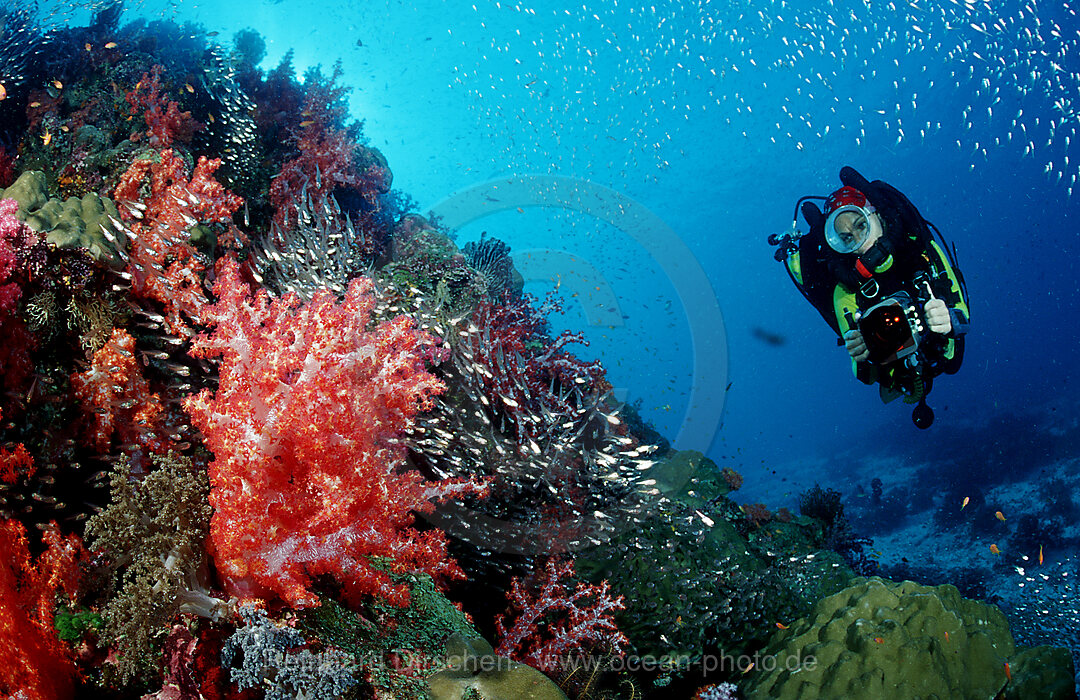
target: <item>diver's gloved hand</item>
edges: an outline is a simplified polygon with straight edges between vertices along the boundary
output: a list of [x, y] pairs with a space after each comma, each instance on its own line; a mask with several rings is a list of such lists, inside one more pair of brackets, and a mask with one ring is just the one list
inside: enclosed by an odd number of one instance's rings
[[941, 334], [948, 334], [952, 329], [952, 322], [948, 308], [944, 301], [938, 298], [931, 298], [924, 306], [924, 316], [930, 331]]
[[862, 335], [858, 329], [853, 329], [846, 332], [843, 337], [846, 348], [853, 360], [857, 362], [865, 362], [869, 357], [869, 353]]

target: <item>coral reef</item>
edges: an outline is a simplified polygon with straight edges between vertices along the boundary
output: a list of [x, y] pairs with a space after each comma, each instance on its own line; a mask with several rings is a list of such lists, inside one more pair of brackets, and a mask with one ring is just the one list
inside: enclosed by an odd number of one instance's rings
[[[464, 246], [393, 186], [393, 173], [350, 114], [340, 65], [296, 75], [291, 54], [264, 71], [266, 44], [253, 29], [226, 40], [194, 23], [124, 18], [123, 2], [98, 5], [87, 27], [68, 21], [40, 31], [32, 9], [0, 9], [0, 368], [0, 694], [23, 698], [360, 698], [594, 700], [732, 696], [732, 682], [784, 697], [801, 680], [825, 698], [897, 674], [896, 688], [913, 688], [897, 658], [938, 664], [923, 680], [959, 697], [975, 687], [1008, 698], [1067, 689], [1061, 649], [1015, 651], [999, 614], [941, 590], [871, 580], [844, 590], [869, 561], [836, 492], [817, 488], [799, 499], [802, 514], [731, 500], [744, 478], [694, 452], [678, 452], [630, 406], [616, 401], [603, 364], [582, 354], [583, 335], [551, 330], [561, 300], [527, 296], [507, 245], [489, 234]], [[1042, 543], [1064, 543], [1077, 504], [1049, 484], [1042, 512], [995, 518], [941, 511], [940, 518], [999, 538], [1020, 573]], [[797, 643], [816, 648], [830, 673], [774, 678], [768, 668], [710, 670], [707, 660], [726, 653], [756, 653]], [[1016, 625], [1026, 640], [1064, 636], [1070, 608], [1043, 600], [1072, 590], [1030, 585], [1038, 611]], [[909, 511], [916, 498], [872, 481], [860, 522]], [[990, 496], [951, 476], [927, 475], [918, 488], [967, 498], [991, 514]], [[995, 469], [1019, 455], [1019, 447], [994, 457]], [[656, 669], [630, 669], [627, 661], [658, 660]], [[1001, 425], [1016, 433], [1025, 425], [1011, 417]]]
[[715, 464], [696, 452], [673, 453], [649, 471], [658, 492], [646, 509], [650, 516], [603, 547], [578, 557], [581, 568], [591, 580], [608, 579], [613, 592], [625, 597], [626, 609], [615, 614], [616, 622], [629, 639], [637, 656], [664, 660], [663, 674], [689, 677], [700, 673], [704, 657], [719, 650], [726, 654], [753, 654], [777, 627], [805, 613], [821, 597], [843, 589], [853, 574], [837, 554], [816, 550], [811, 521], [772, 524], [751, 530], [742, 511], [728, 498], [730, 483]]
[[[750, 678], [744, 689], [747, 699], [812, 697], [821, 698], [874, 697], [885, 700], [917, 697], [988, 698], [1005, 691], [1006, 697], [1025, 697], [1018, 688], [1030, 662], [1045, 670], [1054, 669], [1038, 692], [1040, 698], [1073, 697], [1071, 662], [1065, 654], [1045, 648], [1018, 654], [1004, 616], [998, 608], [961, 598], [955, 587], [945, 585], [932, 588], [909, 582], [895, 583], [873, 578], [855, 582], [851, 587], [817, 602], [811, 614], [775, 634], [765, 652], [772, 668], [763, 667]], [[1045, 663], [1052, 657], [1054, 666]]]
[[820, 541], [821, 547], [835, 551], [841, 554], [858, 575], [869, 575], [877, 572], [877, 563], [867, 557], [867, 549], [873, 545], [872, 539], [856, 536], [850, 523], [845, 516], [841, 493], [832, 489], [821, 489], [819, 485], [799, 495], [799, 508], [800, 514], [814, 519], [821, 524]]

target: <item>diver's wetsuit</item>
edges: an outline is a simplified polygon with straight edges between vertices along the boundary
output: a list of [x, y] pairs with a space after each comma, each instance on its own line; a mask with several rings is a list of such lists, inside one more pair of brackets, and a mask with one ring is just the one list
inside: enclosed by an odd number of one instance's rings
[[[932, 235], [925, 220], [903, 194], [881, 180], [869, 182], [851, 167], [845, 167], [840, 174], [841, 181], [863, 193], [881, 216], [884, 234], [876, 246], [884, 244], [891, 254], [884, 262], [871, 269], [857, 270], [855, 256], [836, 253], [826, 242], [824, 231], [825, 216], [811, 203], [804, 204], [802, 212], [810, 226], [809, 233], [799, 240], [799, 251], [787, 257], [788, 272], [839, 337], [854, 327], [853, 316], [870, 308], [889, 296], [901, 291], [907, 292], [911, 299], [927, 298], [925, 287], [916, 284], [922, 272], [930, 282], [934, 295], [944, 301], [949, 310], [953, 329], [946, 335], [928, 332], [923, 337], [924, 379], [928, 385], [932, 377], [944, 372], [951, 374], [959, 369], [963, 353], [963, 337], [969, 325], [969, 313], [962, 282], [949, 257]], [[853, 361], [854, 374], [865, 383], [881, 382], [883, 401], [898, 397], [902, 388], [897, 380], [898, 365], [881, 367], [870, 363]], [[929, 385], [909, 400], [914, 401], [929, 392]]]

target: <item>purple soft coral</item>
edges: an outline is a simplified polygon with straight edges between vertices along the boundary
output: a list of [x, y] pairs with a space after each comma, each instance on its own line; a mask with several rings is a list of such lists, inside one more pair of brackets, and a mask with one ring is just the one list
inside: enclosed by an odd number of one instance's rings
[[15, 216], [19, 206], [14, 199], [1, 199], [0, 204], [0, 313], [10, 312], [21, 297], [22, 289], [15, 281], [11, 281], [19, 266], [18, 249], [32, 243], [37, 235]]

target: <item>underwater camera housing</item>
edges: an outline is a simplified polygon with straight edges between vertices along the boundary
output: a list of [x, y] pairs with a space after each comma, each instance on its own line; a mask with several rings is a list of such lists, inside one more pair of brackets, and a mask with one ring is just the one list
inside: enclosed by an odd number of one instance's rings
[[865, 342], [871, 362], [878, 365], [886, 365], [901, 361], [911, 368], [918, 365], [919, 340], [924, 328], [916, 306], [906, 292], [899, 292], [888, 297], [856, 317], [856, 322]]
[[888, 365], [900, 363], [903, 368], [901, 376], [907, 377], [905, 394], [917, 396], [919, 401], [912, 413], [912, 422], [920, 429], [930, 428], [934, 421], [934, 411], [925, 403], [927, 389], [919, 348], [925, 329], [916, 305], [907, 293], [899, 292], [888, 297], [855, 318], [856, 323], [865, 343], [871, 364]]

